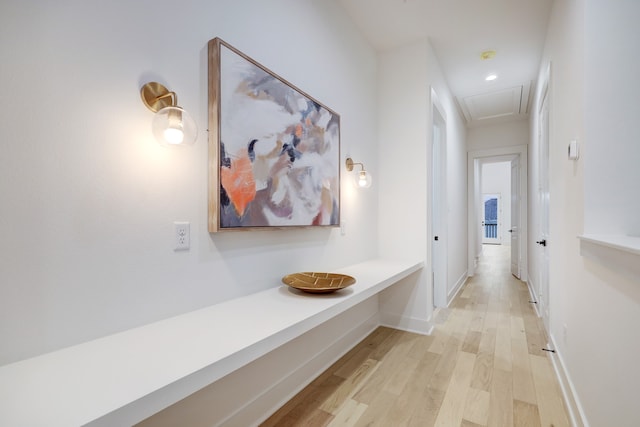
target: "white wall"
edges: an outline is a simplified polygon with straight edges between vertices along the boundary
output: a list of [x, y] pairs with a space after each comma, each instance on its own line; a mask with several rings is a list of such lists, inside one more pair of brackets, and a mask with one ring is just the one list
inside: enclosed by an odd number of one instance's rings
[[[424, 41], [379, 54], [378, 86], [379, 98], [379, 183], [381, 195], [378, 208], [379, 216], [379, 254], [384, 257], [402, 257], [408, 255], [427, 261], [428, 246], [427, 213], [427, 157], [429, 117], [429, 87], [427, 82], [428, 58], [428, 42]], [[386, 314], [385, 323], [403, 325], [409, 329], [426, 332], [430, 329], [429, 319], [431, 315], [433, 296], [430, 291], [429, 268], [425, 268], [422, 272], [400, 284], [401, 288], [382, 294], [381, 305]]]
[[428, 221], [430, 213], [431, 127], [430, 87], [434, 88], [445, 110], [447, 122], [447, 185], [449, 218], [448, 227], [448, 288], [453, 288], [460, 279], [466, 277], [466, 138], [465, 129], [432, 48], [426, 39], [407, 46], [381, 53], [379, 59], [379, 167], [380, 171], [379, 232], [379, 252], [384, 257], [419, 256], [427, 266], [420, 275], [413, 275], [411, 279], [381, 296], [381, 307], [389, 324], [424, 332], [430, 328], [429, 320], [432, 313], [433, 297], [431, 286], [431, 232]]
[[[207, 233], [207, 41], [218, 36], [342, 114], [342, 158], [351, 155], [377, 173], [376, 55], [333, 2], [282, 0], [266, 2], [255, 0], [190, 1], [88, 2], [68, 0], [32, 3], [11, 0], [0, 4], [0, 91], [3, 95], [0, 134], [3, 150], [0, 160], [0, 342], [0, 365], [140, 325], [270, 287], [279, 286], [282, 275], [301, 270], [324, 270], [352, 264], [377, 255], [377, 189], [356, 193], [350, 186], [342, 185], [342, 216], [349, 223], [345, 237], [336, 229], [211, 234]], [[152, 115], [140, 101], [139, 86], [154, 79], [176, 91], [181, 105], [193, 114], [201, 130], [195, 147], [172, 151], [156, 145], [150, 130]], [[172, 222], [178, 220], [191, 222], [191, 251], [172, 251]]]
[[438, 65], [434, 72], [433, 85], [447, 113], [447, 181], [446, 185], [447, 197], [447, 251], [448, 273], [448, 297], [450, 303], [468, 276], [468, 260], [467, 255], [468, 241], [467, 218], [468, 214], [467, 189], [467, 131], [463, 119], [459, 114], [452, 94], [446, 85], [444, 76]]
[[508, 162], [500, 162], [496, 163], [487, 163], [482, 165], [482, 194], [500, 194], [499, 211], [499, 219], [500, 217], [499, 228], [500, 244], [506, 245], [510, 245], [511, 241], [508, 231], [511, 226], [511, 164]]
[[508, 147], [528, 144], [529, 138], [529, 123], [525, 120], [470, 128], [468, 131], [468, 151], [483, 150], [502, 147]]
[[[593, 173], [616, 173], [613, 168], [624, 167], [636, 144], [633, 137], [638, 131], [637, 124], [629, 121], [627, 96], [625, 92], [637, 93], [639, 87], [636, 77], [630, 70], [637, 69], [637, 59], [630, 50], [627, 55], [620, 55], [639, 35], [635, 19], [638, 15], [640, 5], [633, 1], [566, 0], [554, 2], [534, 105], [539, 105], [542, 76], [551, 62], [550, 103], [550, 293], [550, 335], [588, 425], [595, 426], [614, 425], [624, 427], [637, 425], [637, 385], [640, 381], [640, 372], [637, 368], [637, 355], [640, 351], [640, 342], [635, 338], [633, 325], [640, 325], [640, 290], [638, 277], [629, 278], [609, 266], [581, 256], [577, 236], [587, 229], [586, 218], [594, 214], [586, 200], [598, 196], [598, 190], [586, 176]], [[537, 114], [533, 114], [531, 130], [531, 146], [530, 217], [539, 211], [537, 200]], [[608, 186], [608, 203], [616, 203], [630, 196], [629, 183]], [[576, 138], [581, 142], [582, 156], [577, 162], [567, 160], [567, 146], [570, 140]], [[637, 214], [626, 210], [635, 202], [619, 203], [618, 222]], [[616, 163], [602, 169], [589, 170], [600, 162], [596, 158], [603, 156], [603, 161], [615, 155]], [[535, 269], [539, 268], [533, 252], [539, 249], [530, 243], [530, 261]], [[602, 80], [593, 80], [604, 68], [615, 73]], [[532, 226], [529, 242], [534, 242], [539, 230]], [[601, 87], [622, 89], [604, 95]], [[613, 62], [610, 52], [596, 53], [601, 49], [617, 51]], [[604, 37], [600, 42], [604, 47], [593, 46], [594, 39]], [[587, 45], [594, 53], [583, 56]], [[631, 32], [634, 36], [627, 42], [616, 39], [629, 37]], [[615, 32], [602, 32], [604, 28], [615, 28]], [[615, 142], [602, 135], [612, 135]], [[611, 122], [620, 128], [611, 129]]]
[[637, 54], [637, 43], [640, 33], [637, 23], [640, 16], [640, 3], [632, 0], [617, 0], [610, 2], [587, 0], [585, 4], [586, 33], [585, 44], [589, 48], [585, 50], [585, 132], [588, 148], [584, 153], [585, 217], [585, 232], [599, 234], [627, 234], [640, 237], [640, 199], [638, 195], [640, 148], [640, 128], [637, 123], [640, 112], [640, 85], [637, 80], [640, 69], [640, 59]]

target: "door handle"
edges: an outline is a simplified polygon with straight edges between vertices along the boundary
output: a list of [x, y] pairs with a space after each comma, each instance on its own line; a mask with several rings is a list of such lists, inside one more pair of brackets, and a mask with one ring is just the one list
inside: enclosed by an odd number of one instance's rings
[[546, 239], [544, 239], [540, 241], [536, 241], [536, 243], [541, 245], [545, 247], [547, 246], [547, 242]]

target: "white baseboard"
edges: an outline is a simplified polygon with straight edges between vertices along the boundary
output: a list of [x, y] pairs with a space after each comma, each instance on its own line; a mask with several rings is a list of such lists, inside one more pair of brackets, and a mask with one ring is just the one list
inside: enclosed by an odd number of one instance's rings
[[367, 336], [381, 324], [378, 312], [347, 331], [324, 349], [324, 350], [300, 365], [295, 367], [290, 373], [267, 389], [254, 399], [248, 402], [241, 408], [222, 422], [219, 426], [257, 426], [296, 395], [317, 377]]
[[535, 301], [537, 303], [532, 303], [533, 306], [537, 316], [541, 318], [541, 313], [540, 313], [537, 301], [537, 298], [535, 294], [534, 287], [534, 286], [531, 280], [530, 279], [524, 283], [528, 284], [527, 285], [529, 292], [531, 300], [531, 301]]
[[433, 331], [434, 325], [428, 320], [413, 318], [391, 313], [381, 313], [381, 325], [395, 329], [426, 335], [430, 335]]
[[[551, 356], [552, 363], [556, 376], [560, 385], [562, 394], [569, 413], [570, 421], [572, 427], [589, 427], [586, 416], [577, 396], [577, 394], [569, 375], [561, 353], [553, 335], [549, 330], [546, 331], [550, 341], [550, 345], [555, 351]], [[537, 301], [534, 289], [534, 285], [530, 278], [526, 282], [532, 301]], [[538, 303], [533, 304], [537, 316], [541, 317]]]
[[449, 293], [447, 297], [447, 306], [449, 306], [453, 300], [457, 295], [460, 291], [467, 280], [469, 276], [467, 271], [465, 271], [459, 278], [454, 287]]
[[376, 295], [314, 328], [203, 388], [182, 400], [166, 408], [140, 424], [158, 427], [173, 427], [177, 425], [205, 425], [213, 427], [226, 426], [257, 426], [293, 397], [335, 362], [380, 325], [380, 316], [378, 312], [378, 299]]
[[589, 427], [585, 412], [579, 400], [574, 386], [567, 371], [565, 363], [553, 336], [549, 334], [550, 343], [555, 351], [552, 355], [551, 359], [553, 367], [560, 384], [561, 389], [569, 414], [570, 422], [573, 427]]

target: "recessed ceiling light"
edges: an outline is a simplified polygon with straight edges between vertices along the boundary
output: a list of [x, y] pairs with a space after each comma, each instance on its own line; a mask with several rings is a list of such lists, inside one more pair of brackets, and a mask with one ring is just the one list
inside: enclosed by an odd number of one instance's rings
[[497, 75], [495, 74], [490, 74], [484, 79], [487, 81], [493, 81], [497, 79]]
[[496, 51], [494, 50], [485, 50], [487, 51], [483, 51], [480, 56], [481, 60], [489, 60], [494, 58], [496, 54]]

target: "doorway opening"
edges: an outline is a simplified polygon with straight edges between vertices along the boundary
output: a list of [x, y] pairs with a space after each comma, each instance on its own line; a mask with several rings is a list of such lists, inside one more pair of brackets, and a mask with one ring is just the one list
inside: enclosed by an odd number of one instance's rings
[[468, 272], [471, 277], [475, 272], [484, 244], [511, 246], [509, 251], [511, 259], [511, 271], [514, 276], [523, 281], [527, 279], [527, 145], [472, 151], [468, 152], [468, 216], [469, 259]]
[[502, 209], [501, 194], [490, 194], [484, 193], [482, 207], [483, 213], [481, 217], [483, 230], [482, 239], [483, 244], [502, 244], [502, 235], [501, 231], [502, 221]]

